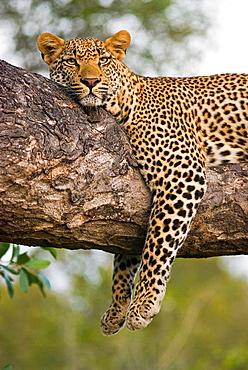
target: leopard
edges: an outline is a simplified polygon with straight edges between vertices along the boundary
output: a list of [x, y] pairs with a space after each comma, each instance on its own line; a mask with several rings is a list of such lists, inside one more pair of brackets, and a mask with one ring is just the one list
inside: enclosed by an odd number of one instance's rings
[[[70, 88], [81, 105], [90, 109], [101, 107], [112, 114], [126, 133], [141, 173], [152, 194], [152, 201], [147, 234], [142, 254], [137, 256], [118, 254], [114, 255], [114, 263], [112, 283], [112, 300], [110, 306], [101, 319], [101, 330], [104, 335], [115, 335], [124, 325], [133, 332], [146, 327], [160, 310], [170, 276], [172, 266], [178, 251], [184, 243], [199, 205], [206, 191], [206, 171], [208, 167], [231, 163], [247, 162], [248, 158], [248, 74], [223, 74], [208, 76], [184, 77], [145, 77], [134, 73], [122, 62], [132, 38], [128, 31], [121, 30], [104, 41], [94, 38], [78, 38], [66, 41], [50, 33], [44, 33], [39, 36], [37, 43], [43, 59], [49, 66], [51, 79]], [[139, 271], [139, 279], [135, 286], [134, 281], [137, 271]]]

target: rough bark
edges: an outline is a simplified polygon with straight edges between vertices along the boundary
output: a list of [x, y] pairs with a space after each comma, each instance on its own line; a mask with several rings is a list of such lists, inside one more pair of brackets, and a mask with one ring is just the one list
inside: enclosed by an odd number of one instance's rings
[[[110, 115], [101, 109], [97, 112], [86, 113], [69, 95], [66, 89], [43, 77], [12, 66], [1, 60], [0, 68], [0, 241], [40, 246], [49, 246], [72, 249], [101, 249], [108, 252], [136, 254], [141, 252], [147, 228], [150, 203], [150, 194], [141, 177], [127, 139], [119, 126]], [[208, 172], [208, 191], [200, 207], [198, 214], [193, 223], [191, 232], [179, 255], [185, 257], [201, 257], [237, 254], [248, 254], [248, 225], [247, 221], [248, 209], [248, 164], [223, 166]]]

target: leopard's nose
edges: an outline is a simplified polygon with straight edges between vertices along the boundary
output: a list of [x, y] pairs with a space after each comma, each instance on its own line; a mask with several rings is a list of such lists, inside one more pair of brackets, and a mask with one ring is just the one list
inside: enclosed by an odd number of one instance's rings
[[81, 79], [81, 82], [87, 86], [87, 87], [91, 89], [99, 83], [102, 80], [98, 78], [83, 78], [85, 79]]

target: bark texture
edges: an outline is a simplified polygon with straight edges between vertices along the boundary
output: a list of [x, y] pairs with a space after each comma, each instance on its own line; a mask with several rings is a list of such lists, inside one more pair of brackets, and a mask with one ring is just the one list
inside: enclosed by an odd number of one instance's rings
[[[18, 243], [26, 245], [47, 246], [72, 249], [101, 249], [108, 252], [134, 254], [141, 253], [148, 222], [150, 202], [150, 194], [141, 177], [127, 139], [113, 117], [101, 109], [97, 112], [86, 113], [70, 96], [68, 90], [43, 77], [12, 66], [0, 60], [0, 241]], [[248, 164], [223, 166], [217, 169], [208, 171], [208, 191], [193, 222], [190, 234], [178, 255], [185, 257], [201, 257], [237, 254], [248, 254], [248, 200]]]

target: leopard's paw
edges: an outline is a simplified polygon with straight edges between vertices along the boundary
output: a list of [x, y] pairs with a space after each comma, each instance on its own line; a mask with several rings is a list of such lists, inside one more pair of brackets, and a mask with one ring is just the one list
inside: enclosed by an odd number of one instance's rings
[[127, 315], [126, 321], [126, 325], [129, 330], [134, 331], [139, 330], [146, 327], [152, 320], [155, 315], [159, 312], [164, 295], [164, 293], [160, 293], [160, 294], [156, 296], [153, 300], [149, 299], [145, 300], [141, 300], [135, 299], [131, 305], [130, 306]]
[[120, 329], [124, 326], [126, 318], [126, 310], [125, 312], [120, 308], [115, 307], [111, 306], [102, 317], [101, 320], [100, 325], [102, 333], [107, 336], [113, 335], [119, 332]]

